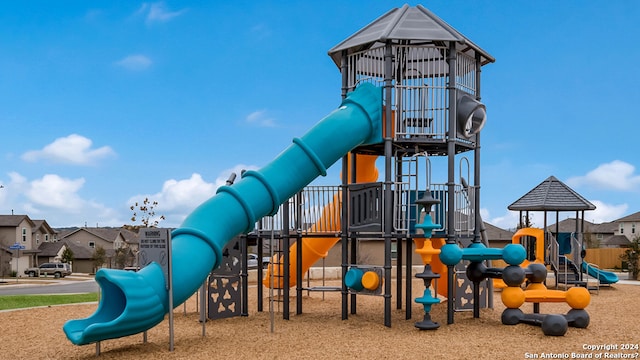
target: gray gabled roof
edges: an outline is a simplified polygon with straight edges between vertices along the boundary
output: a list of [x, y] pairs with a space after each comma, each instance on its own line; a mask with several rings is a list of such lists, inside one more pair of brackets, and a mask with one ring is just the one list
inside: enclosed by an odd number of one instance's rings
[[62, 247], [65, 246], [72, 251], [75, 259], [81, 259], [85, 260], [91, 258], [94, 250], [74, 243], [68, 240], [62, 240], [64, 241], [50, 242], [42, 242], [38, 248], [39, 252], [40, 250], [39, 256], [50, 257], [56, 256]]
[[32, 220], [34, 224], [33, 232], [40, 230], [46, 233], [50, 233], [54, 234], [58, 232], [57, 231], [50, 227], [46, 220], [34, 220], [36, 219]]
[[640, 212], [636, 212], [636, 213], [631, 214], [616, 220], [618, 222], [639, 222], [640, 220]]
[[0, 227], [15, 227], [19, 225], [22, 221], [26, 219], [29, 222], [34, 226], [35, 225], [33, 221], [26, 215], [0, 215]]
[[39, 256], [52, 257], [56, 256], [60, 250], [65, 244], [64, 242], [43, 242], [38, 247], [39, 253], [40, 251]]
[[607, 223], [593, 224], [591, 231], [592, 233], [609, 234], [614, 234], [617, 229], [619, 228], [619, 224], [615, 222], [605, 222]]
[[[123, 229], [119, 228], [109, 228], [87, 227], [72, 229], [68, 231], [60, 232], [59, 235], [60, 239], [64, 239], [69, 237], [74, 234], [80, 232], [86, 232], [104, 240], [108, 242], [113, 243], [121, 234], [124, 239], [124, 235], [122, 235]], [[130, 233], [129, 231], [126, 232]]]
[[578, 229], [580, 229], [584, 224], [584, 228], [582, 230], [583, 233], [593, 233], [594, 224], [586, 220], [579, 219], [573, 218], [568, 218], [558, 222], [557, 224], [552, 224], [547, 226], [547, 231], [552, 232], [556, 232], [556, 226], [559, 232], [567, 232], [569, 233], [574, 232]]
[[508, 206], [508, 210], [521, 211], [570, 211], [593, 210], [597, 207], [591, 203], [572, 189], [553, 176], [551, 176], [545, 180], [515, 202]]
[[629, 247], [631, 243], [631, 241], [624, 235], [614, 235], [612, 236], [607, 238], [602, 241], [602, 245], [610, 246], [625, 247]]
[[498, 240], [509, 241], [513, 238], [514, 232], [500, 228], [494, 225], [487, 222], [484, 222], [487, 238], [490, 241], [494, 241]]
[[439, 42], [455, 42], [458, 50], [475, 55], [480, 55], [482, 65], [496, 61], [493, 57], [429, 10], [420, 5], [412, 7], [406, 4], [402, 7], [392, 9], [332, 48], [328, 53], [339, 68], [341, 61], [341, 52], [346, 49], [348, 54], [368, 49], [382, 46], [388, 41], [395, 43], [402, 41], [411, 41], [410, 44], [419, 44]]

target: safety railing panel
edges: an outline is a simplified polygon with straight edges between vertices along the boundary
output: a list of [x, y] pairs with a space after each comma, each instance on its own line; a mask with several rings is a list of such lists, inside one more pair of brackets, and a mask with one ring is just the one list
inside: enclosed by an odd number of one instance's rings
[[395, 91], [393, 95], [396, 112], [395, 134], [396, 140], [415, 139], [444, 140], [447, 134], [448, 114], [448, 67], [446, 56], [448, 51], [445, 47], [423, 46], [395, 46], [395, 56], [394, 61], [398, 63], [393, 69], [397, 69]]
[[362, 183], [349, 185], [349, 197], [350, 201], [349, 218], [349, 230], [360, 232], [381, 232], [383, 224], [384, 204], [383, 184], [379, 182], [374, 183]]
[[278, 231], [282, 231], [284, 222], [285, 211], [285, 207], [288, 207], [288, 224], [289, 230], [305, 234], [314, 233], [335, 233], [340, 232], [340, 210], [342, 201], [340, 186], [307, 186], [300, 192], [280, 206], [278, 212], [273, 217], [273, 222], [270, 217], [265, 217], [259, 220], [256, 228], [263, 232], [268, 232], [272, 229]]
[[[289, 232], [295, 232], [305, 235], [323, 235], [330, 234], [334, 236], [341, 232], [341, 218], [342, 196], [341, 186], [309, 186], [281, 205], [278, 212], [272, 217], [264, 217], [255, 224], [256, 231], [263, 233], [274, 231], [279, 234], [284, 232], [283, 226], [287, 222]], [[368, 183], [366, 184], [353, 184], [349, 186], [350, 203], [349, 220], [350, 231], [367, 232], [381, 232], [384, 221], [384, 187], [382, 183]], [[423, 221], [423, 210], [415, 202], [424, 194], [424, 190], [414, 190], [408, 183], [398, 182], [392, 184], [393, 229], [394, 233], [415, 234], [415, 225]], [[475, 218], [473, 204], [475, 193], [475, 187], [464, 188], [459, 184], [455, 185], [454, 201], [455, 209], [453, 226], [457, 235], [464, 236], [472, 236], [475, 225]], [[448, 227], [447, 204], [449, 197], [447, 184], [432, 184], [430, 188], [431, 196], [440, 202], [433, 206], [430, 213], [433, 223], [441, 225], [434, 232], [444, 232]], [[288, 217], [285, 223], [285, 217], [285, 207], [288, 207]]]

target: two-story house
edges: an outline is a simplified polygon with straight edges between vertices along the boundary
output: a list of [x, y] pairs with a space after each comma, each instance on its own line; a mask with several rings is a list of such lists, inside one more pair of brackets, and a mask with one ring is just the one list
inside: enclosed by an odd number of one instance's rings
[[640, 235], [640, 211], [616, 220], [617, 226], [615, 230], [615, 235], [621, 235], [626, 237], [630, 242]]
[[[615, 233], [619, 225], [617, 220], [610, 222], [595, 224], [584, 219], [583, 226], [583, 239], [586, 248], [615, 248], [628, 246], [629, 242], [624, 236], [620, 236]], [[576, 218], [568, 218], [559, 222], [557, 228], [559, 232], [575, 232], [576, 226]], [[547, 231], [552, 232], [556, 232], [556, 224], [552, 224], [547, 227]]]
[[[116, 268], [120, 268], [123, 266], [132, 266], [135, 262], [135, 255], [138, 250], [138, 242], [136, 234], [126, 229], [120, 228], [108, 228], [84, 227], [61, 231], [57, 238], [69, 245], [74, 253], [74, 271], [81, 272], [94, 272], [91, 258], [97, 248], [105, 249], [106, 261], [101, 267]], [[84, 249], [82, 258], [72, 247], [79, 247]]]
[[[56, 239], [56, 232], [47, 224], [45, 220], [32, 220], [26, 215], [0, 215], [0, 273], [7, 276], [14, 272], [19, 276], [24, 276], [23, 270], [36, 265], [36, 257], [39, 252], [38, 248], [41, 242], [46, 241], [52, 241]], [[11, 249], [12, 245], [18, 245], [21, 249]]]

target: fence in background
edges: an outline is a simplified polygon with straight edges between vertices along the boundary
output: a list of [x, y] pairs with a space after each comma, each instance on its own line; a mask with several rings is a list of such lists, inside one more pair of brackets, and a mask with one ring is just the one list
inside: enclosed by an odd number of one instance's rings
[[622, 248], [595, 248], [591, 249], [587, 249], [586, 252], [585, 261], [596, 265], [602, 269], [619, 269], [626, 268], [626, 266], [623, 267], [622, 260], [620, 259], [620, 255], [624, 254], [626, 249]]

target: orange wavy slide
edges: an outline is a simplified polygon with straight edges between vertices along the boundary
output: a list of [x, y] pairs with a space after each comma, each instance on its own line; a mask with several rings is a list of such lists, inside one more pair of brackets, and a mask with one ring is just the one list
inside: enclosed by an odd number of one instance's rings
[[[320, 259], [326, 257], [329, 250], [341, 239], [338, 237], [302, 237], [302, 256], [301, 269], [304, 274], [308, 269]], [[308, 233], [328, 232], [338, 232], [341, 230], [340, 211], [340, 198], [341, 194], [339, 191], [334, 197], [332, 202], [326, 205], [318, 222], [309, 229]], [[376, 182], [378, 178], [378, 171], [375, 165], [377, 156], [373, 155], [364, 155], [356, 154], [356, 183]], [[281, 288], [285, 285], [283, 280], [281, 284], [279, 274], [284, 274], [284, 266], [279, 260], [276, 254], [270, 263], [263, 281], [264, 286], [270, 287], [271, 273], [273, 269], [274, 275], [274, 288]], [[296, 285], [296, 270], [299, 262], [297, 258], [297, 242], [291, 246], [289, 251], [290, 267], [289, 285], [292, 287]]]

